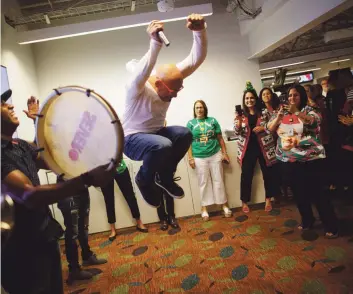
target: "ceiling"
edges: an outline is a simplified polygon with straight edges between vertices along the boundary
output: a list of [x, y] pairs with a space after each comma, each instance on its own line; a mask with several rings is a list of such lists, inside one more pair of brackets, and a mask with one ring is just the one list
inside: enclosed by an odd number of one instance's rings
[[[43, 28], [48, 26], [47, 22], [49, 17], [51, 27], [65, 23], [85, 21], [88, 18], [92, 19], [93, 16], [96, 19], [128, 14], [143, 12], [156, 11], [157, 9], [156, 4], [159, 0], [135, 0], [135, 11], [132, 13], [131, 6], [131, 0], [17, 0], [19, 8], [16, 14], [6, 18], [7, 23], [14, 27], [21, 30], [21, 28], [27, 30]], [[198, 4], [208, 3], [212, 0], [174, 0], [176, 7]], [[86, 17], [86, 19], [82, 19], [82, 17]]]
[[326, 32], [339, 30], [340, 29], [353, 28], [353, 8], [351, 8], [319, 25], [313, 29], [288, 42], [269, 53], [263, 56], [259, 60], [260, 64], [262, 63], [285, 59], [324, 52], [353, 47], [353, 38], [331, 41], [328, 45], [323, 38]]
[[[55, 27], [55, 22], [61, 20], [67, 20], [69, 21], [76, 17], [94, 15], [104, 17], [106, 13], [112, 12], [123, 11], [126, 9], [131, 9], [131, 0], [54, 0], [17, 0], [20, 9], [18, 15], [11, 17], [10, 24], [15, 27], [29, 25], [28, 29], [31, 29], [31, 25], [37, 25], [36, 28], [40, 25], [46, 25], [46, 15], [50, 20], [51, 24]], [[136, 9], [142, 6], [147, 6], [156, 3], [156, 0], [136, 0]]]

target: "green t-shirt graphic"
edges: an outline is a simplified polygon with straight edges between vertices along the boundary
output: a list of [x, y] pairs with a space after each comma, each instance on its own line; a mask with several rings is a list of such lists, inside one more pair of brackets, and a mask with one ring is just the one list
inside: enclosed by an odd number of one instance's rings
[[119, 174], [123, 173], [126, 169], [127, 168], [126, 164], [123, 159], [122, 159], [120, 163], [117, 167], [116, 170], [118, 174]]
[[192, 145], [192, 149], [193, 157], [198, 158], [206, 158], [211, 156], [217, 153], [221, 148], [217, 138], [217, 135], [221, 134], [221, 129], [219, 124], [215, 118], [209, 117], [205, 119], [197, 119], [197, 118], [190, 120], [187, 124], [187, 128], [192, 132], [193, 138]]

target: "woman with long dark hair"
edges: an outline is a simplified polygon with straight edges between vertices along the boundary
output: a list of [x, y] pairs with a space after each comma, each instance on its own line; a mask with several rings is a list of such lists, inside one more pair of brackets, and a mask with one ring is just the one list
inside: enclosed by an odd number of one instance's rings
[[314, 203], [317, 209], [325, 230], [325, 237], [330, 238], [336, 238], [338, 235], [338, 228], [337, 219], [334, 210], [327, 193], [322, 193], [322, 181], [320, 177], [321, 160], [325, 157], [325, 150], [320, 141], [319, 130], [321, 121], [321, 117], [315, 108], [308, 106], [308, 98], [305, 89], [299, 85], [293, 85], [287, 92], [289, 104], [284, 106], [273, 116], [268, 124], [268, 129], [273, 132], [277, 132], [278, 136], [278, 141], [276, 151], [276, 157], [280, 162], [282, 175], [292, 190], [295, 198], [298, 209], [301, 215], [302, 221], [297, 229], [304, 230], [312, 228], [315, 220], [312, 209], [311, 204]]
[[116, 223], [115, 204], [114, 179], [121, 191], [130, 209], [132, 216], [136, 222], [136, 230], [144, 233], [148, 233], [148, 228], [146, 228], [142, 221], [140, 217], [140, 213], [137, 201], [135, 195], [129, 171], [124, 160], [122, 159], [116, 170], [114, 177], [105, 187], [101, 187], [101, 190], [104, 197], [105, 203], [108, 222], [110, 226], [111, 232], [109, 236], [109, 241], [114, 241], [117, 236], [115, 224]]
[[[271, 88], [265, 87], [259, 92], [259, 101], [258, 105], [261, 112], [261, 125], [263, 126], [263, 130], [270, 133], [268, 129], [266, 128], [267, 124], [274, 113], [278, 111], [280, 106], [281, 101], [277, 94], [273, 92]], [[281, 179], [280, 174], [278, 170], [278, 165], [275, 165], [271, 170], [272, 175], [276, 180], [280, 189], [276, 193], [278, 197], [282, 194], [284, 198], [289, 198], [292, 193], [289, 187], [284, 185]], [[276, 198], [275, 201], [280, 202], [280, 198]], [[273, 133], [275, 141], [276, 141], [276, 137]]]
[[278, 97], [276, 93], [273, 92], [271, 88], [267, 87], [265, 87], [260, 91], [259, 96], [259, 105], [260, 109], [263, 113], [265, 112], [271, 114], [279, 109], [280, 103], [279, 97]]
[[271, 198], [278, 196], [280, 192], [279, 187], [279, 182], [275, 179], [274, 174], [270, 167], [277, 162], [275, 155], [275, 141], [272, 134], [265, 131], [265, 120], [261, 113], [257, 93], [249, 81], [243, 95], [243, 116], [236, 112], [235, 125], [235, 130], [238, 140], [238, 161], [242, 167], [241, 182], [241, 191], [242, 209], [244, 213], [248, 213], [250, 210], [247, 203], [251, 200], [251, 189], [254, 170], [257, 161], [259, 161], [263, 176], [266, 194], [266, 198], [265, 211], [270, 212], [272, 209]]

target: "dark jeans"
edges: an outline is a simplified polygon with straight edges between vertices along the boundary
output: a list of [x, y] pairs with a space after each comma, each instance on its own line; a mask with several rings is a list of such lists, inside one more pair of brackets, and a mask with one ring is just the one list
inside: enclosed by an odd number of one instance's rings
[[138, 133], [126, 136], [125, 138], [124, 153], [133, 160], [139, 161], [143, 160], [143, 164], [140, 169], [137, 176], [139, 181], [142, 185], [148, 185], [154, 182], [154, 178], [157, 171], [160, 175], [162, 182], [171, 181], [174, 173], [180, 160], [184, 157], [192, 141], [192, 134], [187, 128], [179, 126], [162, 127], [156, 134]]
[[264, 182], [265, 192], [265, 198], [277, 197], [281, 194], [280, 187], [281, 181], [276, 179], [276, 172], [277, 168], [276, 165], [270, 167], [266, 166], [266, 162], [260, 149], [258, 148], [252, 148], [247, 150], [242, 162], [241, 185], [241, 200], [246, 203], [251, 200], [251, 192], [253, 176], [257, 160], [258, 160], [261, 168]]
[[81, 254], [83, 260], [88, 259], [93, 253], [90, 249], [88, 242], [89, 215], [90, 209], [90, 202], [89, 193], [88, 189], [84, 189], [80, 195], [72, 197], [67, 198], [59, 202], [58, 203], [58, 207], [61, 211], [64, 219], [64, 223], [66, 228], [65, 233], [65, 243], [66, 257], [69, 265], [69, 269], [71, 270], [79, 268], [78, 251], [77, 239], [79, 240], [80, 246], [82, 251]]
[[321, 159], [304, 162], [285, 163], [281, 162], [281, 171], [285, 182], [291, 187], [297, 206], [302, 218], [302, 222], [303, 226], [310, 226], [314, 220], [314, 217], [311, 204], [314, 203], [316, 207], [326, 232], [336, 233], [338, 229], [338, 222], [330, 199], [328, 193], [323, 193], [322, 181], [320, 177]]
[[161, 204], [157, 209], [157, 211], [160, 221], [167, 221], [169, 217], [175, 218], [174, 207], [174, 200], [172, 197], [166, 196], [165, 197], [164, 192], [162, 196]]
[[[57, 240], [52, 242], [40, 244], [29, 248], [30, 244], [12, 244], [1, 252], [1, 280], [3, 288], [9, 293], [14, 294], [60, 294], [64, 293], [63, 287], [61, 261], [59, 247]], [[32, 242], [28, 239], [28, 243]], [[24, 246], [26, 246], [24, 251]]]
[[[140, 213], [133, 188], [129, 172], [130, 171], [126, 168], [124, 172], [120, 174], [116, 173], [114, 177], [116, 182], [120, 189], [130, 209], [133, 218], [140, 219]], [[105, 202], [108, 221], [109, 224], [114, 224], [116, 221], [115, 208], [114, 185], [114, 179], [106, 186], [101, 188], [104, 198]]]

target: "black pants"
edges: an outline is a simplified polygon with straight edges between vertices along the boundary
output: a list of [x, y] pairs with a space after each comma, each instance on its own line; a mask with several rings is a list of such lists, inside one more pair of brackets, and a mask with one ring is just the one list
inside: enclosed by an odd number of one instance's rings
[[341, 174], [340, 170], [339, 159], [341, 158], [341, 154], [342, 148], [340, 142], [342, 141], [336, 141], [339, 140], [333, 141], [331, 141], [336, 139], [331, 139], [329, 145], [325, 146], [326, 156], [327, 158], [325, 159], [327, 168], [327, 182], [336, 186], [340, 184], [341, 180], [340, 179]]
[[[52, 242], [33, 245], [34, 244], [7, 244], [12, 245], [2, 250], [1, 255], [1, 280], [3, 288], [10, 294], [64, 294], [63, 288], [62, 273], [59, 245], [57, 241], [52, 241]], [[31, 243], [30, 239], [27, 243]]]
[[[120, 174], [116, 173], [115, 176], [115, 180], [121, 191], [130, 209], [133, 218], [140, 219], [140, 213], [139, 209], [133, 188], [130, 175], [127, 167], [124, 172]], [[106, 186], [101, 188], [104, 198], [105, 202], [108, 221], [109, 224], [114, 224], [116, 221], [115, 208], [114, 185], [114, 179]]]
[[340, 170], [340, 178], [339, 183], [341, 187], [348, 187], [352, 188], [353, 182], [353, 151], [350, 151], [345, 149], [341, 149], [340, 153], [340, 157], [337, 161], [337, 165], [339, 166]]
[[276, 180], [276, 166], [267, 167], [265, 159], [260, 149], [252, 147], [247, 149], [242, 162], [241, 187], [241, 199], [245, 204], [251, 200], [251, 192], [253, 176], [257, 160], [258, 160], [261, 168], [264, 182], [265, 190], [265, 198], [278, 197], [280, 194], [280, 181]]
[[171, 197], [163, 193], [161, 201], [161, 205], [157, 208], [157, 211], [160, 221], [167, 221], [169, 217], [175, 218], [174, 207], [174, 199]]
[[79, 241], [82, 252], [81, 253], [82, 259], [88, 259], [93, 253], [90, 249], [88, 242], [89, 215], [90, 209], [90, 202], [89, 193], [88, 189], [84, 189], [80, 195], [72, 197], [67, 198], [63, 200], [58, 203], [58, 207], [61, 211], [64, 219], [64, 223], [66, 228], [65, 233], [65, 243], [66, 257], [69, 265], [69, 269], [71, 270], [79, 268], [78, 251], [77, 238]]
[[311, 204], [314, 203], [316, 207], [326, 232], [336, 233], [338, 229], [338, 223], [333, 206], [330, 200], [328, 193], [323, 193], [322, 182], [320, 175], [321, 164], [320, 159], [306, 162], [282, 163], [281, 161], [281, 170], [284, 181], [291, 187], [299, 211], [302, 219], [303, 226], [310, 226], [314, 220], [314, 217]]

